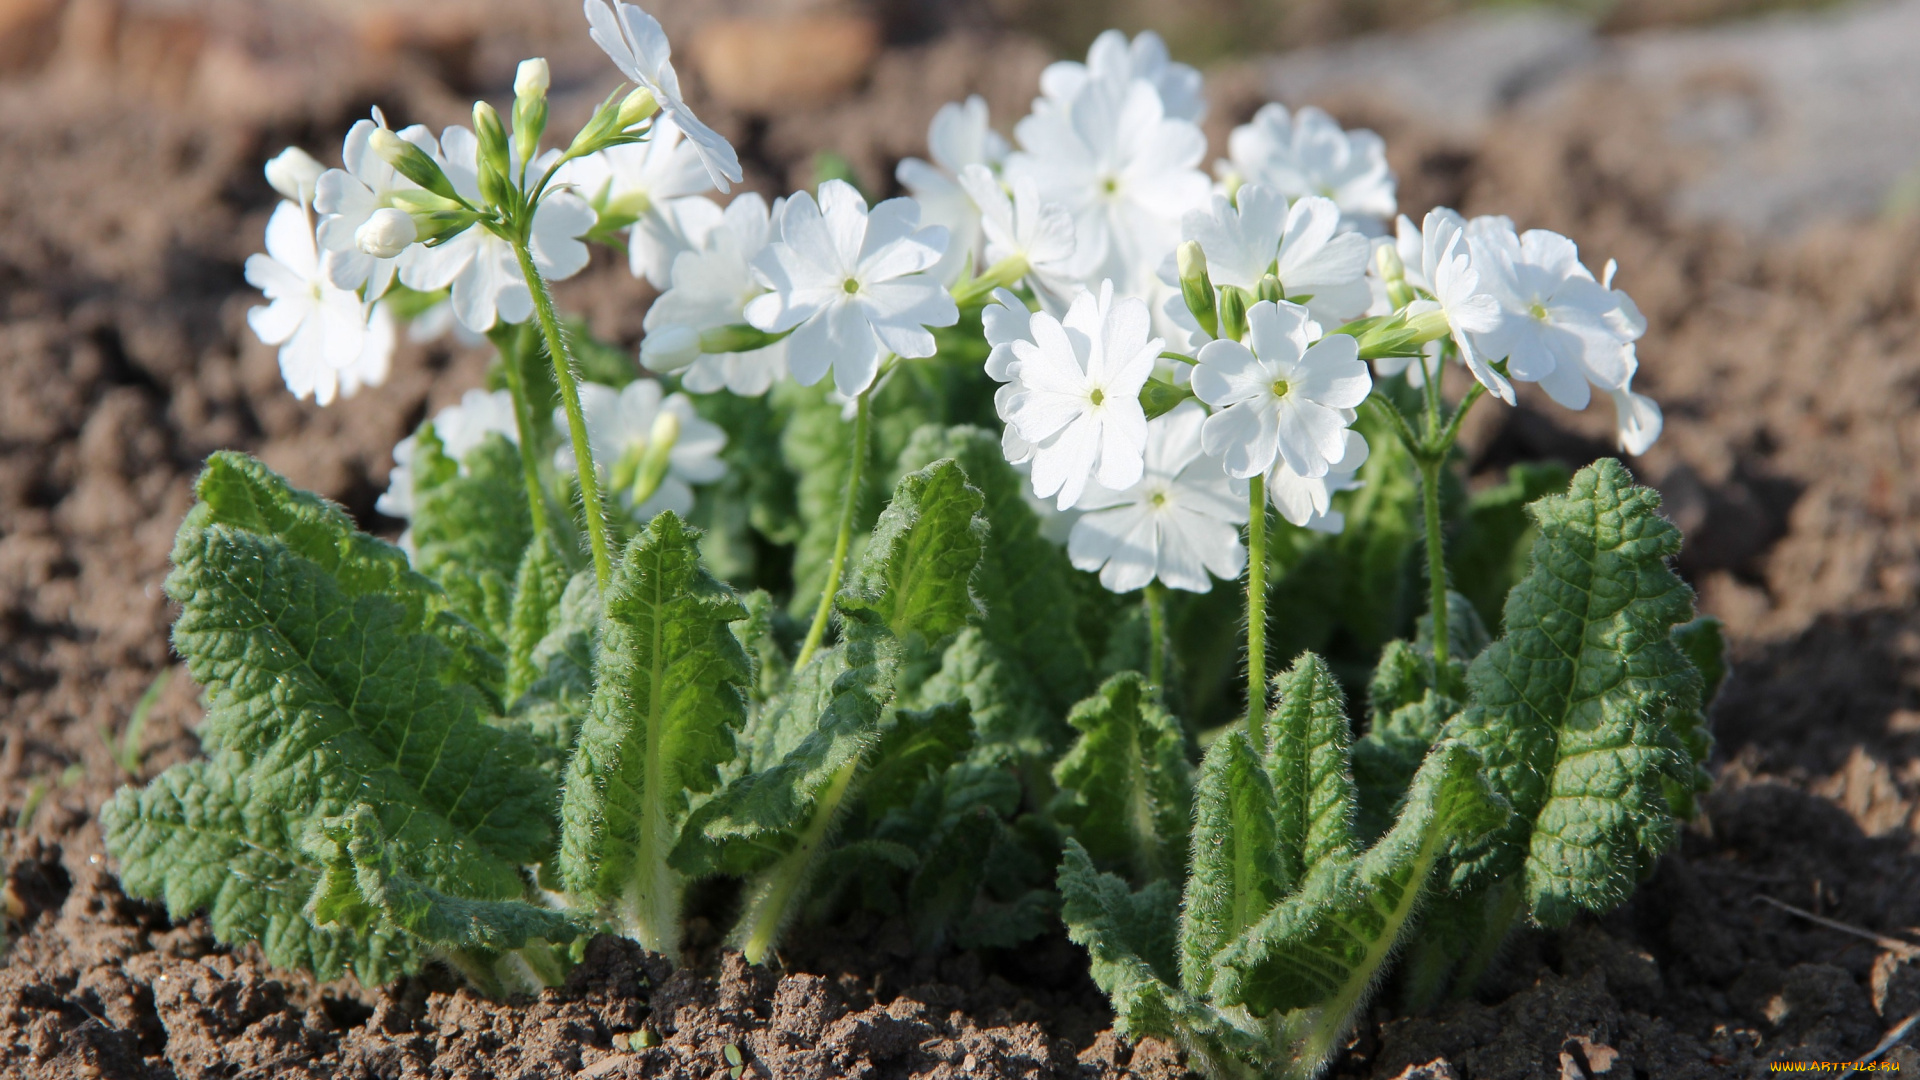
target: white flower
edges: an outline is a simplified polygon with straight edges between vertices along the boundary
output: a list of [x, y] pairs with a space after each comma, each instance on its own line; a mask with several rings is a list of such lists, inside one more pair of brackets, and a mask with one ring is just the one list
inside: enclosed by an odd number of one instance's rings
[[470, 347], [482, 345], [488, 340], [485, 334], [468, 329], [458, 321], [450, 299], [442, 299], [419, 313], [409, 323], [407, 336], [410, 341], [423, 344], [451, 335], [457, 344]]
[[1028, 268], [1024, 275], [1043, 296], [1061, 303], [1075, 288], [1073, 260], [1075, 245], [1073, 220], [1062, 207], [1042, 204], [1037, 188], [1029, 177], [1016, 179], [1011, 199], [999, 180], [982, 165], [970, 165], [964, 170], [960, 182], [982, 213], [980, 224], [986, 239], [986, 261], [991, 265], [1012, 258], [1022, 259]]
[[[712, 483], [726, 474], [726, 464], [718, 458], [727, 441], [723, 428], [699, 417], [686, 394], [665, 395], [657, 381], [640, 379], [619, 390], [592, 382], [580, 384], [580, 399], [591, 451], [603, 481], [609, 482], [623, 509], [636, 521], [644, 523], [666, 509], [685, 516], [695, 504], [691, 485]], [[635, 474], [650, 451], [660, 453], [657, 443], [666, 445], [666, 470], [657, 487], [636, 505], [633, 484], [640, 478]], [[553, 458], [558, 469], [570, 475], [578, 469], [570, 442], [564, 442]], [[555, 427], [565, 430], [568, 423], [563, 409], [554, 410]]]
[[1663, 417], [1660, 407], [1650, 398], [1625, 387], [1608, 391], [1616, 410], [1617, 435], [1619, 446], [1628, 453], [1636, 455], [1644, 454], [1658, 438], [1663, 428]]
[[790, 366], [800, 385], [812, 385], [832, 369], [837, 390], [849, 398], [869, 387], [888, 351], [910, 359], [934, 355], [937, 343], [928, 327], [954, 325], [959, 314], [951, 295], [926, 271], [937, 264], [948, 240], [944, 227], [919, 227], [919, 206], [906, 197], [888, 200], [871, 209], [851, 185], [834, 179], [820, 186], [819, 203], [803, 191], [788, 199], [780, 216], [780, 238], [754, 259], [753, 267], [771, 292], [755, 298], [744, 308], [748, 323], [768, 332], [794, 331], [788, 341]]
[[1021, 388], [1014, 382], [1018, 361], [1014, 353], [1014, 343], [1035, 344], [1031, 332], [1032, 313], [1021, 299], [1009, 290], [1002, 288], [994, 291], [991, 302], [982, 308], [983, 333], [991, 349], [984, 365], [987, 376], [1002, 384], [995, 394], [996, 411], [1003, 423], [1002, 448], [1008, 463], [1022, 465], [1030, 463], [1035, 447], [1021, 436], [1010, 420], [1010, 401]]
[[336, 396], [352, 396], [362, 385], [380, 385], [388, 373], [395, 338], [392, 319], [382, 304], [369, 308], [354, 292], [336, 287], [323, 272], [307, 213], [293, 202], [281, 202], [270, 219], [266, 232], [266, 255], [252, 254], [245, 263], [245, 279], [265, 294], [270, 304], [249, 309], [247, 322], [264, 344], [279, 346], [280, 369], [289, 390], [302, 399], [311, 396], [321, 405], [330, 404]]
[[645, 142], [615, 147], [566, 163], [555, 181], [574, 185], [578, 193], [605, 211], [638, 216], [627, 237], [631, 273], [660, 289], [667, 289], [673, 260], [681, 252], [696, 247], [706, 231], [718, 224], [719, 207], [701, 194], [714, 186], [695, 148], [670, 120], [663, 118], [654, 124]]
[[724, 211], [720, 223], [693, 249], [678, 254], [671, 267], [671, 287], [653, 302], [643, 322], [647, 332], [641, 343], [640, 362], [657, 373], [681, 373], [685, 388], [702, 394], [724, 388], [743, 396], [759, 396], [786, 371], [788, 344], [784, 341], [746, 353], [703, 354], [699, 350], [700, 332], [744, 322], [747, 303], [767, 291], [753, 273], [751, 262], [771, 241], [771, 217], [765, 200], [751, 191], [735, 198]]
[[1010, 344], [1018, 364], [1012, 370], [1018, 388], [1007, 397], [1005, 415], [1023, 440], [1033, 445], [1032, 478], [1035, 495], [1056, 498], [1060, 509], [1073, 508], [1091, 478], [1115, 492], [1131, 487], [1141, 476], [1147, 424], [1137, 396], [1162, 348], [1163, 340], [1150, 337], [1151, 316], [1144, 302], [1131, 296], [1116, 300], [1112, 282], [1103, 282], [1099, 294], [1084, 291], [1075, 299], [1063, 321], [1043, 312], [1032, 314], [1029, 326], [1032, 341], [1016, 340]]
[[[435, 247], [417, 249], [400, 272], [401, 281], [412, 289], [429, 292], [450, 287], [454, 312], [463, 326], [482, 333], [499, 322], [521, 323], [532, 315], [532, 296], [510, 243], [477, 224]], [[598, 219], [591, 206], [574, 193], [550, 190], [535, 212], [529, 246], [535, 266], [549, 282], [569, 278], [588, 265], [589, 251], [578, 238], [591, 230]], [[478, 139], [467, 128], [449, 126], [431, 152], [457, 191], [471, 202], [480, 203], [477, 174]]]
[[1088, 81], [1103, 80], [1122, 83], [1138, 78], [1152, 85], [1160, 98], [1167, 117], [1198, 123], [1207, 112], [1202, 75], [1193, 67], [1171, 61], [1165, 42], [1153, 31], [1142, 32], [1130, 44], [1120, 31], [1111, 29], [1100, 34], [1090, 46], [1087, 62], [1057, 61], [1043, 70], [1040, 81], [1043, 99], [1036, 103], [1036, 112], [1044, 105], [1068, 106]]
[[278, 155], [266, 163], [264, 171], [269, 184], [286, 199], [302, 206], [310, 205], [314, 199], [315, 187], [319, 178], [325, 170], [323, 165], [298, 146], [288, 146]]
[[1266, 491], [1270, 502], [1283, 518], [1294, 525], [1321, 532], [1336, 534], [1344, 530], [1344, 513], [1331, 509], [1331, 498], [1333, 494], [1362, 486], [1354, 477], [1369, 456], [1370, 449], [1364, 437], [1350, 428], [1345, 434], [1345, 450], [1341, 457], [1330, 465], [1326, 474], [1318, 478], [1307, 478], [1294, 471], [1283, 458], [1276, 461], [1266, 480]]
[[[1331, 200], [1315, 196], [1300, 198], [1289, 207], [1285, 198], [1272, 188], [1250, 184], [1239, 189], [1236, 202], [1216, 193], [1208, 210], [1190, 211], [1182, 221], [1182, 239], [1197, 241], [1205, 253], [1209, 275], [1215, 286], [1235, 286], [1253, 294], [1266, 274], [1276, 275], [1284, 297], [1299, 297], [1318, 322], [1341, 323], [1364, 312], [1372, 300], [1366, 277], [1371, 245], [1362, 235], [1339, 231], [1340, 210]], [[1167, 301], [1167, 313], [1192, 332], [1199, 329], [1178, 292]], [[1171, 284], [1178, 281], [1176, 261], [1170, 256], [1162, 261], [1161, 278]]]
[[1349, 335], [1333, 334], [1308, 347], [1312, 322], [1306, 309], [1295, 304], [1261, 301], [1248, 310], [1251, 348], [1231, 339], [1211, 341], [1199, 352], [1191, 383], [1196, 396], [1215, 408], [1202, 431], [1207, 452], [1224, 457], [1228, 474], [1244, 479], [1269, 471], [1278, 456], [1303, 477], [1320, 478], [1346, 453], [1345, 431], [1372, 387], [1367, 365], [1358, 359], [1358, 341]]
[[1004, 172], [1011, 182], [1031, 181], [1043, 202], [1062, 206], [1075, 218], [1074, 278], [1085, 283], [1112, 278], [1129, 294], [1146, 296], [1155, 290], [1153, 271], [1178, 242], [1181, 217], [1186, 211], [1204, 206], [1212, 185], [1197, 167], [1205, 152], [1206, 137], [1193, 122], [1166, 117], [1159, 94], [1146, 80], [1086, 80], [1068, 102], [1033, 113], [1019, 122], [1014, 132], [1022, 150], [1009, 156]]
[[1086, 511], [1073, 525], [1068, 540], [1068, 554], [1076, 569], [1099, 572], [1102, 585], [1119, 594], [1142, 588], [1156, 578], [1170, 587], [1198, 593], [1211, 591], [1211, 575], [1231, 581], [1245, 568], [1247, 553], [1240, 539], [1240, 526], [1247, 522], [1249, 511], [1244, 489], [1223, 472], [1219, 461], [1202, 451], [1201, 430], [1206, 413], [1189, 400], [1148, 424], [1142, 477], [1126, 490], [1112, 491], [1097, 483], [1090, 484], [1079, 505]]
[[[369, 255], [359, 246], [358, 233], [375, 213], [393, 206], [392, 196], [397, 192], [417, 188], [369, 147], [370, 134], [386, 126], [384, 117], [377, 108], [372, 119], [355, 122], [342, 145], [343, 169], [326, 170], [315, 183], [314, 210], [319, 216], [318, 238], [330, 279], [341, 288], [355, 289], [365, 285], [368, 298], [376, 298], [386, 291], [398, 267], [398, 262]], [[434, 139], [424, 126], [413, 125], [397, 133], [399, 137], [432, 154], [435, 150]]]
[[[1495, 299], [1502, 312], [1493, 329], [1473, 335], [1473, 343], [1491, 361], [1506, 360], [1509, 380], [1536, 382], [1558, 403], [1574, 411], [1584, 409], [1590, 401], [1590, 384], [1606, 391], [1625, 388], [1633, 375], [1632, 343], [1644, 330], [1644, 321], [1624, 295], [1597, 281], [1579, 260], [1575, 243], [1557, 233], [1535, 229], [1518, 236], [1505, 218], [1478, 218], [1467, 227], [1473, 263], [1483, 289]], [[1506, 401], [1513, 403], [1511, 387], [1489, 386]]]
[[605, 51], [626, 78], [651, 92], [665, 115], [686, 134], [716, 187], [723, 193], [730, 191], [730, 182], [739, 183], [743, 176], [735, 151], [728, 141], [701, 121], [685, 104], [671, 58], [671, 46], [657, 18], [623, 0], [585, 0], [585, 13], [593, 40]]
[[963, 103], [947, 103], [937, 111], [929, 127], [928, 147], [932, 162], [910, 157], [901, 160], [896, 167], [896, 178], [921, 205], [924, 223], [945, 226], [949, 231], [949, 245], [939, 264], [929, 272], [941, 281], [950, 283], [970, 265], [980, 246], [980, 212], [958, 179], [970, 165], [998, 167], [1009, 152], [1007, 141], [989, 126], [988, 106], [983, 98], [974, 94]]
[[1269, 103], [1258, 111], [1251, 122], [1234, 129], [1229, 138], [1231, 169], [1246, 181], [1271, 186], [1291, 200], [1310, 195], [1329, 197], [1337, 204], [1351, 226], [1377, 233], [1396, 212], [1396, 179], [1387, 164], [1383, 140], [1371, 130], [1344, 131], [1327, 113], [1309, 106], [1290, 115], [1284, 106]]
[[[1464, 363], [1481, 383], [1505, 400], [1512, 400], [1511, 386], [1474, 347], [1474, 336], [1497, 329], [1502, 318], [1499, 304], [1481, 288], [1479, 272], [1473, 267], [1465, 220], [1447, 207], [1429, 211], [1418, 230], [1404, 214], [1397, 219], [1395, 248], [1404, 265], [1406, 281], [1430, 294], [1434, 300], [1417, 300], [1406, 310], [1410, 318], [1438, 310], [1446, 315], [1450, 335]], [[1434, 369], [1432, 364], [1423, 364], [1408, 374], [1411, 385], [1424, 386], [1425, 371]], [[1396, 374], [1410, 366], [1406, 357], [1397, 364], [1377, 365], [1384, 374]]]
[[[481, 444], [488, 434], [498, 434], [518, 445], [518, 429], [511, 392], [504, 390], [491, 392], [470, 388], [457, 404], [444, 407], [433, 416], [431, 423], [444, 455], [459, 464], [463, 475], [466, 469], [462, 459]], [[418, 452], [417, 433], [401, 441], [393, 450], [394, 467], [390, 474], [388, 489], [376, 500], [375, 509], [391, 518], [410, 519], [415, 509], [412, 463]]]
[[417, 240], [417, 227], [409, 214], [396, 208], [389, 207], [375, 211], [354, 234], [357, 247], [364, 253], [378, 259], [394, 259]]

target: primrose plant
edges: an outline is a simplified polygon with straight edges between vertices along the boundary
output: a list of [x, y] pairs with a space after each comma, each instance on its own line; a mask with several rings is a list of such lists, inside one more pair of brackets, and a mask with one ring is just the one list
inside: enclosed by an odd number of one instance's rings
[[[1401, 217], [1381, 141], [1312, 110], [1261, 109], [1208, 178], [1199, 76], [1150, 36], [1102, 35], [1085, 61], [1053, 64], [1009, 143], [975, 97], [932, 118], [929, 159], [899, 163], [905, 197], [872, 202], [845, 177], [779, 198], [711, 198], [745, 179], [732, 147], [687, 108], [658, 22], [620, 0], [585, 0], [588, 31], [627, 80], [565, 144], [548, 144], [546, 63], [521, 64], [508, 120], [483, 100], [470, 127], [392, 129], [379, 111], [349, 131], [336, 169], [291, 148], [266, 166], [281, 202], [246, 275], [268, 298], [248, 319], [296, 394], [324, 405], [383, 384], [400, 335], [492, 344], [489, 378], [402, 441], [379, 512], [407, 523], [396, 547], [239, 453], [211, 456], [173, 551], [174, 645], [205, 692], [204, 759], [175, 766], [102, 811], [127, 891], [209, 916], [221, 941], [258, 943], [273, 963], [378, 983], [441, 961], [493, 994], [558, 983], [596, 931], [680, 958], [690, 885], [752, 963], [768, 962], [793, 924], [867, 912], [904, 921], [919, 947], [1012, 947], [1065, 922], [1128, 1034], [1171, 1038], [1213, 1076], [1316, 1075], [1378, 990], [1415, 1009], [1471, 987], [1513, 927], [1618, 905], [1667, 847], [1705, 781], [1706, 703], [1721, 673], [1718, 629], [1667, 566], [1681, 539], [1620, 463], [1515, 466], [1506, 482], [1469, 495], [1456, 471], [1461, 423], [1483, 397], [1514, 405], [1523, 382], [1570, 409], [1609, 398], [1624, 450], [1639, 454], [1660, 434], [1660, 409], [1631, 388], [1645, 319], [1563, 236], [1441, 210]], [[586, 268], [599, 244], [657, 289], [636, 360], [557, 312], [549, 285]]]

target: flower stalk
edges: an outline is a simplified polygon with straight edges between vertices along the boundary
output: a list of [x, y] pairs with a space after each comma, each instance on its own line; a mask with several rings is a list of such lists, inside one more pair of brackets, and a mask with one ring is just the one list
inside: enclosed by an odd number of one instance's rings
[[552, 526], [546, 511], [546, 496], [540, 479], [531, 404], [526, 390], [520, 345], [520, 326], [498, 323], [488, 334], [503, 362], [513, 403], [518, 439], [518, 447], [534, 533], [538, 535], [549, 534]]
[[1266, 617], [1267, 599], [1266, 572], [1266, 499], [1264, 477], [1257, 475], [1249, 479], [1249, 520], [1247, 580], [1248, 644], [1248, 732], [1255, 754], [1265, 755], [1267, 747]]
[[811, 625], [794, 665], [796, 671], [802, 669], [821, 645], [832, 613], [833, 603], [843, 575], [862, 483], [865, 460], [869, 451], [871, 398], [873, 387], [869, 386], [857, 396], [853, 451], [840, 521], [828, 575]]
[[1144, 601], [1149, 627], [1148, 678], [1155, 691], [1164, 694], [1166, 671], [1165, 655], [1166, 649], [1166, 586], [1156, 578], [1147, 584], [1144, 591]]

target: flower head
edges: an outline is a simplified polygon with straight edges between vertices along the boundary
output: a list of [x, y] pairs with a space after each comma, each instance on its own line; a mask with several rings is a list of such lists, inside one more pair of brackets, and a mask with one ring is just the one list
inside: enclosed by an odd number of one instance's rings
[[387, 376], [395, 340], [394, 325], [384, 305], [366, 305], [356, 293], [335, 286], [324, 273], [306, 211], [292, 202], [282, 202], [271, 217], [266, 232], [267, 253], [251, 255], [245, 263], [246, 280], [264, 293], [270, 303], [250, 309], [247, 322], [264, 344], [279, 346], [280, 370], [289, 389], [299, 398], [313, 397], [320, 405], [330, 404], [336, 396], [351, 396], [363, 385], [380, 385]]
[[[1501, 312], [1496, 325], [1471, 339], [1490, 361], [1505, 360], [1509, 379], [1538, 383], [1558, 403], [1570, 409], [1584, 409], [1590, 401], [1590, 385], [1609, 392], [1627, 386], [1635, 367], [1631, 344], [1644, 331], [1645, 323], [1623, 294], [1598, 281], [1580, 261], [1572, 240], [1547, 230], [1530, 230], [1521, 236], [1504, 218], [1479, 218], [1468, 225], [1467, 232], [1480, 285], [1495, 299]], [[1511, 388], [1489, 387], [1512, 404]]]
[[[385, 127], [385, 117], [376, 109], [371, 120], [360, 120], [351, 127], [342, 146], [343, 169], [328, 170], [317, 178], [313, 200], [314, 211], [319, 215], [318, 240], [330, 279], [340, 288], [357, 289], [364, 285], [369, 299], [384, 294], [399, 266], [398, 256], [380, 257], [369, 253], [360, 241], [361, 232], [375, 215], [394, 207], [394, 193], [418, 188], [371, 149], [368, 143], [372, 133]], [[428, 129], [416, 124], [397, 133], [399, 137], [432, 154], [437, 148]]]
[[[499, 434], [512, 443], [518, 443], [518, 429], [511, 392], [504, 390], [491, 392], [471, 388], [458, 403], [444, 407], [432, 416], [432, 427], [444, 454], [465, 469], [463, 459], [490, 434]], [[418, 451], [418, 433], [403, 439], [393, 450], [394, 467], [390, 473], [388, 489], [376, 500], [375, 509], [391, 518], [410, 519], [415, 509], [415, 493], [411, 466]]]
[[646, 142], [613, 147], [566, 163], [555, 180], [571, 185], [601, 213], [635, 218], [627, 239], [631, 272], [659, 289], [667, 288], [674, 257], [698, 245], [703, 234], [719, 222], [718, 206], [701, 194], [714, 186], [693, 144], [669, 118], [656, 121]]
[[1350, 429], [1345, 432], [1345, 449], [1340, 458], [1330, 464], [1326, 475], [1316, 478], [1305, 478], [1292, 469], [1282, 457], [1276, 461], [1266, 480], [1266, 491], [1270, 502], [1286, 521], [1297, 526], [1336, 535], [1344, 530], [1344, 514], [1331, 508], [1331, 495], [1360, 487], [1355, 475], [1369, 457], [1370, 449], [1364, 437]]
[[1144, 302], [1134, 297], [1115, 298], [1112, 282], [1103, 282], [1099, 293], [1081, 292], [1062, 321], [1044, 312], [1032, 314], [1029, 325], [1030, 340], [1013, 340], [1010, 345], [1018, 364], [1011, 371], [1018, 387], [1007, 396], [1004, 415], [1023, 440], [1032, 445], [1033, 492], [1040, 497], [1057, 497], [1059, 509], [1073, 508], [1091, 479], [1116, 492], [1130, 487], [1140, 479], [1147, 424], [1138, 396], [1164, 343], [1150, 336], [1151, 316]]
[[286, 199], [303, 206], [312, 204], [316, 184], [325, 167], [304, 150], [296, 146], [288, 146], [278, 155], [267, 162], [264, 171], [269, 184]]
[[697, 118], [683, 99], [677, 75], [671, 61], [671, 46], [657, 18], [622, 0], [585, 0], [585, 13], [593, 40], [602, 48], [627, 79], [651, 92], [664, 112], [687, 137], [714, 184], [723, 194], [744, 177], [736, 154], [728, 141]]
[[[482, 226], [473, 226], [435, 247], [418, 249], [401, 269], [400, 278], [410, 288], [429, 292], [450, 287], [453, 310], [463, 326], [480, 333], [499, 322], [522, 323], [532, 315], [532, 296], [510, 243]], [[578, 238], [591, 230], [598, 219], [590, 204], [570, 191], [549, 191], [535, 212], [528, 246], [537, 270], [550, 282], [572, 277], [587, 265], [590, 252]], [[480, 202], [477, 159], [479, 141], [467, 127], [448, 127], [430, 151], [458, 192], [470, 201]]]
[[1009, 421], [1012, 397], [1021, 390], [1015, 381], [1019, 361], [1014, 352], [1015, 342], [1034, 344], [1031, 328], [1032, 312], [1021, 299], [1008, 289], [995, 289], [990, 302], [981, 309], [983, 330], [990, 351], [984, 365], [985, 373], [1001, 385], [995, 393], [996, 410], [1004, 425], [1002, 439], [1003, 453], [1010, 464], [1022, 465], [1030, 463], [1035, 447], [1019, 434], [1018, 429]]
[[951, 295], [927, 271], [937, 264], [948, 240], [944, 227], [920, 227], [918, 205], [906, 197], [888, 200], [871, 209], [851, 185], [832, 179], [820, 186], [819, 202], [803, 191], [787, 200], [780, 216], [780, 237], [752, 260], [761, 281], [771, 290], [745, 305], [746, 320], [764, 332], [792, 331], [787, 350], [794, 377], [803, 385], [812, 385], [832, 369], [837, 390], [853, 397], [871, 385], [887, 352], [910, 358], [933, 356], [937, 345], [928, 327], [954, 325], [959, 314]]
[[929, 272], [942, 282], [952, 282], [978, 253], [980, 245], [980, 212], [960, 181], [960, 174], [971, 166], [999, 167], [1009, 151], [1007, 141], [990, 127], [987, 103], [977, 94], [960, 103], [946, 103], [936, 113], [929, 127], [928, 146], [931, 162], [911, 157], [902, 159], [896, 167], [896, 178], [921, 205], [925, 223], [949, 229], [949, 245], [939, 264]]
[[1240, 540], [1240, 527], [1249, 520], [1245, 494], [1222, 470], [1219, 461], [1202, 452], [1201, 429], [1207, 414], [1190, 400], [1148, 423], [1142, 473], [1138, 481], [1124, 490], [1111, 490], [1094, 481], [1078, 503], [1085, 513], [1074, 522], [1068, 540], [1068, 554], [1075, 568], [1099, 572], [1102, 585], [1116, 593], [1131, 592], [1157, 579], [1170, 587], [1203, 594], [1211, 589], [1209, 574], [1230, 580], [1240, 575], [1248, 555]]
[[[1462, 360], [1478, 381], [1505, 400], [1512, 400], [1511, 386], [1474, 346], [1475, 335], [1486, 333], [1498, 327], [1502, 315], [1498, 303], [1480, 287], [1480, 274], [1474, 267], [1464, 219], [1448, 208], [1437, 208], [1429, 212], [1417, 230], [1405, 215], [1399, 216], [1394, 244], [1408, 283], [1426, 291], [1432, 300], [1417, 300], [1406, 309], [1410, 317], [1437, 311], [1444, 313], [1450, 335]], [[1427, 363], [1411, 368], [1410, 381], [1419, 387], [1433, 365]], [[1397, 374], [1410, 366], [1403, 358], [1399, 364], [1376, 364], [1383, 374]]]
[[1308, 345], [1313, 324], [1306, 309], [1295, 304], [1261, 301], [1247, 310], [1251, 347], [1232, 340], [1215, 340], [1201, 349], [1191, 378], [1194, 394], [1214, 408], [1202, 431], [1206, 451], [1224, 458], [1227, 473], [1243, 479], [1268, 472], [1279, 458], [1302, 477], [1321, 478], [1346, 454], [1346, 430], [1372, 387], [1367, 365], [1358, 359], [1358, 343], [1352, 336], [1335, 334]]
[[767, 290], [752, 271], [752, 261], [771, 241], [771, 217], [765, 200], [751, 191], [735, 198], [721, 214], [721, 220], [694, 248], [680, 253], [672, 263], [671, 285], [650, 307], [643, 323], [648, 335], [641, 342], [641, 362], [661, 374], [679, 372], [687, 390], [703, 393], [725, 388], [743, 396], [761, 395], [786, 371], [788, 346], [785, 340], [745, 353], [700, 353], [699, 336], [702, 332], [743, 322], [746, 305]]
[[[1182, 239], [1198, 242], [1205, 255], [1209, 275], [1215, 286], [1233, 286], [1253, 294], [1269, 273], [1277, 278], [1283, 298], [1297, 296], [1316, 320], [1336, 324], [1364, 312], [1371, 300], [1366, 278], [1370, 245], [1362, 235], [1339, 231], [1340, 209], [1330, 200], [1316, 196], [1303, 197], [1290, 206], [1280, 193], [1263, 185], [1242, 185], [1234, 201], [1216, 193], [1208, 209], [1187, 212], [1182, 223]], [[1200, 328], [1178, 293], [1167, 301], [1167, 313], [1192, 333]], [[1174, 258], [1163, 259], [1160, 275], [1165, 282], [1178, 280]]]
[[[644, 523], [666, 509], [685, 516], [694, 506], [692, 485], [712, 483], [726, 474], [726, 464], [718, 458], [726, 443], [725, 430], [697, 415], [690, 398], [680, 393], [665, 395], [658, 382], [641, 378], [619, 390], [592, 382], [580, 384], [580, 398], [591, 452], [604, 480], [633, 520]], [[564, 444], [554, 455], [555, 466], [565, 474], [578, 471], [571, 446]], [[567, 421], [563, 410], [555, 409], [554, 425], [564, 431]]]
[[1327, 197], [1337, 204], [1348, 225], [1376, 235], [1396, 212], [1396, 179], [1387, 165], [1383, 140], [1371, 130], [1344, 131], [1327, 113], [1309, 106], [1291, 114], [1284, 106], [1269, 103], [1258, 111], [1251, 122], [1234, 129], [1229, 138], [1231, 169], [1247, 182], [1270, 186], [1290, 200], [1312, 195]]
[[1086, 63], [1059, 60], [1042, 71], [1040, 82], [1043, 97], [1035, 105], [1036, 111], [1051, 105], [1067, 106], [1088, 82], [1101, 80], [1123, 83], [1139, 78], [1152, 86], [1160, 98], [1166, 116], [1198, 124], [1207, 110], [1201, 73], [1189, 65], [1173, 62], [1163, 39], [1152, 31], [1142, 32], [1130, 44], [1122, 32], [1110, 29], [1100, 34], [1090, 46]]
[[1017, 258], [1027, 269], [1023, 275], [1044, 296], [1059, 302], [1075, 288], [1073, 260], [1075, 247], [1073, 219], [1061, 207], [1043, 204], [1032, 180], [1024, 176], [1014, 182], [1011, 199], [999, 180], [982, 165], [969, 165], [960, 177], [962, 186], [981, 212], [981, 226], [986, 238], [985, 258], [990, 265]]

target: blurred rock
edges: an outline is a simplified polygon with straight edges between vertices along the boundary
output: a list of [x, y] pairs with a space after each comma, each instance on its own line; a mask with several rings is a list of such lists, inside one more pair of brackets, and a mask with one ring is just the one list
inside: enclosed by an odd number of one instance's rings
[[861, 16], [820, 14], [807, 16], [723, 19], [702, 26], [691, 43], [698, 70], [712, 96], [730, 107], [753, 113], [786, 112], [830, 103], [853, 89], [868, 72], [881, 46], [881, 28], [875, 20]]

